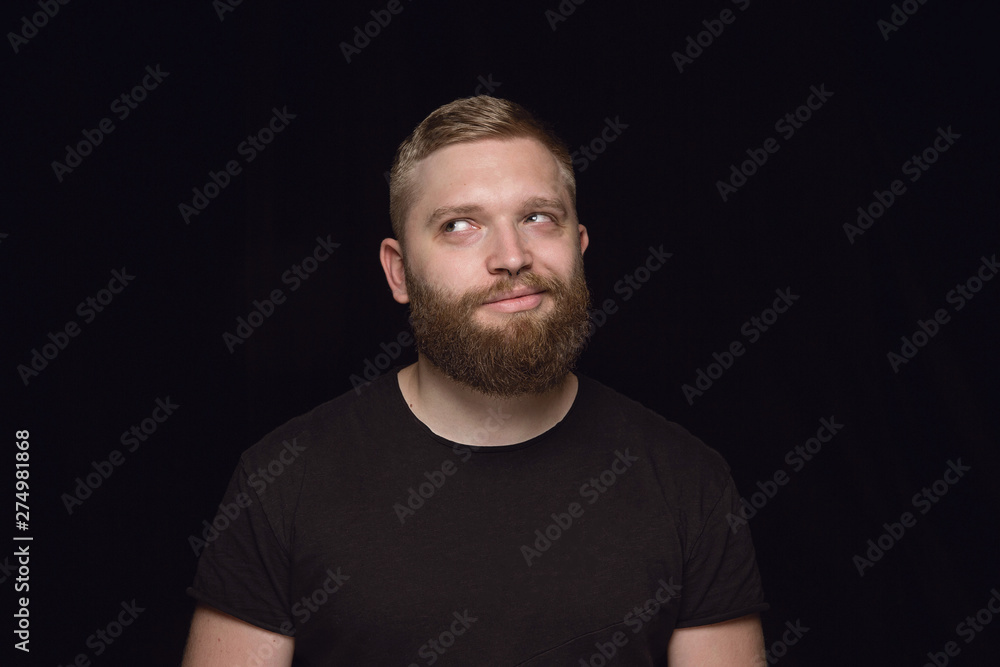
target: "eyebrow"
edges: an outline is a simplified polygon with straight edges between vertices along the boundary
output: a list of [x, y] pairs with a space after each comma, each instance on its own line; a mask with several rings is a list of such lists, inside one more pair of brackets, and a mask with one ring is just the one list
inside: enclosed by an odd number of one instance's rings
[[[463, 205], [445, 206], [436, 208], [428, 218], [425, 226], [429, 227], [433, 226], [442, 219], [453, 216], [462, 217], [474, 214], [480, 213], [484, 210], [482, 206], [475, 204], [461, 204]], [[567, 209], [562, 200], [543, 197], [530, 197], [521, 204], [521, 210], [550, 209], [556, 210], [563, 216], [567, 216]]]

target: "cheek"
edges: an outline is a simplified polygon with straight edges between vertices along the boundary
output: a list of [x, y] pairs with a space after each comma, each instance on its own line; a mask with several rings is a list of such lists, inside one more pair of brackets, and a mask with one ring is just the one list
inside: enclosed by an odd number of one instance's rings
[[425, 270], [418, 274], [426, 286], [442, 296], [453, 298], [459, 297], [470, 289], [482, 283], [482, 276], [474, 276], [470, 270], [470, 266], [459, 263], [446, 263], [441, 260], [430, 264]]
[[571, 274], [576, 266], [581, 261], [581, 254], [579, 246], [575, 243], [571, 244], [562, 243], [546, 248], [536, 253], [536, 262], [540, 265], [553, 272], [565, 276]]

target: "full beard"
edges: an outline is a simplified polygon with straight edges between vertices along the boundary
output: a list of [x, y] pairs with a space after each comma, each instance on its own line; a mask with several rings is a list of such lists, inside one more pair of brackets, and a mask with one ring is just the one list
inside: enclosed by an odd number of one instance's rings
[[[573, 367], [588, 338], [590, 300], [580, 257], [568, 282], [531, 273], [500, 279], [490, 287], [469, 291], [456, 299], [418, 280], [406, 266], [405, 275], [410, 302], [411, 322], [417, 349], [449, 378], [485, 395], [503, 399], [532, 394], [542, 394], [559, 386]], [[554, 306], [550, 312], [522, 311], [503, 315], [504, 323], [485, 326], [476, 320], [476, 312], [483, 304], [502, 294], [523, 286], [544, 290]]]

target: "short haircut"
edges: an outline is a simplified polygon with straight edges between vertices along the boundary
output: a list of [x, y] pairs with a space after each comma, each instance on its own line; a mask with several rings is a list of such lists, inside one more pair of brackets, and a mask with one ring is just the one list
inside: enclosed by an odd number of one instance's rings
[[501, 139], [530, 138], [539, 141], [555, 158], [566, 185], [573, 207], [576, 202], [576, 190], [571, 157], [566, 146], [547, 125], [537, 119], [528, 111], [514, 102], [484, 95], [455, 100], [438, 108], [428, 115], [400, 145], [396, 153], [390, 174], [390, 214], [394, 236], [402, 244], [406, 217], [413, 203], [414, 193], [413, 172], [418, 162], [441, 148], [454, 144], [471, 142], [484, 139]]

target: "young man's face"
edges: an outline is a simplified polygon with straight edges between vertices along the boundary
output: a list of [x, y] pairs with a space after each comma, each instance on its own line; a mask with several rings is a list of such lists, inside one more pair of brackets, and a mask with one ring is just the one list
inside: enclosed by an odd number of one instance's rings
[[489, 395], [508, 397], [545, 391], [558, 385], [572, 366], [586, 338], [589, 299], [582, 268], [582, 255], [588, 243], [586, 229], [578, 223], [569, 194], [555, 159], [540, 143], [530, 138], [503, 140], [488, 139], [444, 147], [418, 163], [413, 174], [415, 198], [405, 223], [405, 294], [397, 290], [396, 299], [410, 304], [418, 349], [450, 377]]

